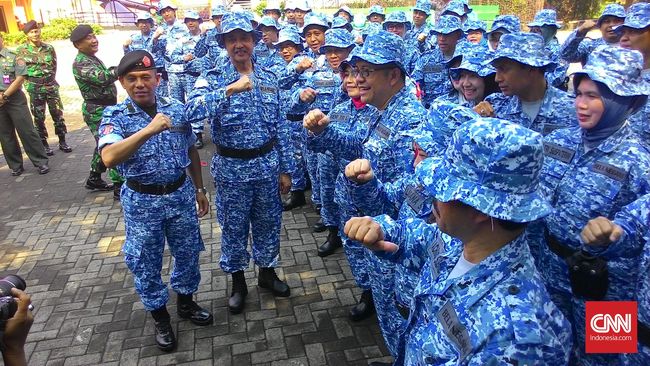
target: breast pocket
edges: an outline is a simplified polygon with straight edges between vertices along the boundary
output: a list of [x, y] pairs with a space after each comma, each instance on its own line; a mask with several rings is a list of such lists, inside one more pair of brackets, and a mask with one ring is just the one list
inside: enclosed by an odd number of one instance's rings
[[364, 147], [364, 153], [367, 159], [371, 162], [373, 170], [375, 170], [375, 175], [380, 179], [389, 181], [395, 178], [393, 172], [396, 163], [395, 155], [392, 148], [390, 137], [383, 137], [383, 133], [375, 131]]
[[[177, 168], [185, 168], [190, 165], [190, 161], [188, 152], [188, 148], [187, 133], [188, 131], [183, 133], [171, 133], [171, 144], [172, 152], [174, 157], [173, 162]], [[188, 125], [185, 129], [189, 129]]]
[[134, 176], [150, 174], [155, 172], [159, 163], [157, 153], [157, 142], [155, 138], [151, 138], [140, 147], [125, 163], [125, 172], [127, 176]]

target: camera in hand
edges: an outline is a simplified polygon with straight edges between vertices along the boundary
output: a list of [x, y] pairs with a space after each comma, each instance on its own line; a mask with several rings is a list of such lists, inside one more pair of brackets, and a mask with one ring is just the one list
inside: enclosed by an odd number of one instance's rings
[[11, 292], [11, 288], [16, 288], [24, 291], [26, 288], [26, 283], [24, 279], [16, 275], [9, 275], [4, 278], [0, 279], [0, 324], [4, 325], [4, 322], [13, 317], [17, 310], [17, 303]]

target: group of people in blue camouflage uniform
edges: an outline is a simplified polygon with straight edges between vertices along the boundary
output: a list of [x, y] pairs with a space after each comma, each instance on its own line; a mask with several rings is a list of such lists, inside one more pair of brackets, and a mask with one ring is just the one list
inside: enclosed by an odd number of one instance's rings
[[[439, 10], [428, 0], [416, 0], [410, 20], [404, 11], [387, 12], [380, 4], [370, 7], [363, 30], [354, 29], [354, 12], [344, 5], [331, 16], [312, 11], [307, 1], [289, 1], [282, 12], [278, 4], [269, 3], [260, 19], [251, 13], [216, 7], [210, 12], [215, 27], [201, 32], [199, 14], [186, 9], [182, 22], [176, 18], [176, 5], [160, 0], [161, 25], [146, 14], [136, 19], [140, 32], [124, 42], [125, 55], [117, 74], [130, 99], [105, 110], [100, 130], [99, 150], [107, 167], [116, 167], [127, 181], [121, 188], [126, 225], [125, 259], [146, 310], [154, 317], [158, 347], [171, 351], [176, 345], [167, 310], [167, 289], [160, 276], [164, 243], [166, 239], [175, 261], [170, 283], [178, 295], [178, 315], [201, 325], [210, 324], [213, 316], [191, 299], [200, 281], [198, 258], [203, 246], [196, 216], [207, 213], [204, 185], [196, 165], [206, 120], [216, 149], [209, 168], [214, 179], [216, 216], [222, 230], [220, 267], [232, 276], [228, 309], [234, 314], [244, 311], [248, 290], [245, 274], [252, 258], [259, 269], [258, 285], [283, 298], [292, 291], [274, 272], [280, 260], [281, 213], [311, 203], [320, 215], [312, 230], [329, 232], [314, 254], [325, 258], [342, 248], [361, 296], [348, 313], [353, 322], [375, 315], [394, 365], [457, 364], [650, 365], [650, 102], [650, 4], [607, 5], [597, 20], [581, 23], [562, 44], [555, 35], [562, 26], [552, 8], [539, 11], [524, 30], [517, 15], [499, 15], [488, 29], [465, 0], [452, 0]], [[586, 353], [586, 301], [638, 301], [638, 353], [631, 354]], [[581, 63], [580, 71], [568, 74], [570, 63]], [[597, 27], [603, 37], [591, 39]]]

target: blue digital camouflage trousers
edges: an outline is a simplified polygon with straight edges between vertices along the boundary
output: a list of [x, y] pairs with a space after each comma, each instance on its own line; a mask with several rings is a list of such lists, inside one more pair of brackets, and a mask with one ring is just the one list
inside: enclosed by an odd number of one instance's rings
[[320, 199], [322, 207], [320, 214], [324, 225], [329, 226], [338, 227], [340, 220], [339, 206], [335, 201], [335, 185], [339, 170], [337, 162], [334, 159], [331, 154], [325, 153], [318, 153], [318, 168], [320, 191]]
[[165, 244], [166, 240], [174, 261], [170, 281], [172, 289], [179, 294], [192, 294], [197, 291], [200, 280], [199, 263], [199, 254], [205, 248], [200, 234], [199, 221], [197, 215], [194, 187], [190, 179], [186, 179], [183, 186], [172, 194], [158, 196], [139, 193], [132, 190], [124, 184], [121, 190], [121, 202], [125, 218], [126, 240], [123, 248], [126, 264], [133, 275], [136, 290], [146, 311], [158, 309], [166, 304], [169, 296], [166, 284], [162, 280], [161, 273]]
[[245, 182], [231, 182], [215, 181], [216, 190], [215, 199], [217, 218], [222, 230], [220, 266], [224, 272], [229, 273], [244, 270], [248, 267], [251, 255], [248, 251], [249, 231], [252, 235], [252, 258], [259, 267], [276, 267], [279, 251], [282, 210], [279, 189], [279, 176], [275, 178]]
[[378, 257], [371, 251], [366, 249], [366, 255], [369, 271], [370, 283], [378, 321], [388, 350], [393, 357], [397, 357], [399, 336], [404, 329], [405, 325], [405, 320], [400, 314], [395, 303], [395, 264], [387, 260], [383, 260]]
[[305, 146], [303, 155], [306, 167], [306, 169], [310, 179], [312, 188], [311, 187], [312, 193], [311, 197], [314, 204], [320, 206], [322, 202], [320, 196], [320, 178], [318, 172], [318, 153], [314, 152], [306, 147]]
[[287, 119], [286, 123], [288, 123], [291, 129], [292, 156], [294, 160], [294, 170], [291, 175], [291, 191], [303, 191], [306, 187], [306, 169], [304, 157], [306, 134], [301, 122], [289, 121]]

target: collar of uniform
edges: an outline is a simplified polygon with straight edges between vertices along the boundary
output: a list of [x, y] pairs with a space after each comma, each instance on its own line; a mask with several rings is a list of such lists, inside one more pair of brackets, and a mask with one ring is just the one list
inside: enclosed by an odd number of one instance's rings
[[630, 140], [634, 135], [632, 131], [629, 126], [629, 122], [625, 122], [621, 128], [610, 136], [605, 139], [600, 145], [598, 145], [597, 149], [605, 153], [610, 153], [616, 149], [620, 145], [625, 141]]
[[[554, 98], [558, 97], [554, 91], [552, 86], [547, 83], [547, 87], [537, 116], [535, 120], [540, 116], [545, 117], [551, 117], [554, 112], [551, 104]], [[508, 114], [517, 114], [522, 115], [524, 114], [521, 101], [519, 97], [513, 96], [510, 99], [508, 109]]]
[[458, 306], [464, 308], [469, 308], [479, 301], [487, 293], [506, 277], [517, 270], [525, 260], [525, 254], [531, 255], [527, 248], [526, 237], [525, 233], [517, 238], [483, 260], [463, 276], [450, 280], [446, 280], [449, 275], [462, 254], [462, 245], [457, 246], [461, 248], [454, 248], [446, 258], [448, 259], [446, 265], [441, 269], [438, 277], [440, 280], [434, 287], [438, 289], [437, 293], [442, 294], [448, 290], [452, 285], [459, 288], [459, 302]]
[[406, 103], [403, 102], [404, 98], [407, 97], [410, 92], [407, 85], [403, 85], [405, 86], [397, 93], [393, 96], [387, 104], [385, 111], [392, 111], [393, 109], [405, 106]]
[[[128, 96], [124, 102], [127, 107], [126, 115], [132, 115], [142, 113], [147, 114]], [[165, 107], [171, 104], [170, 100], [164, 97], [156, 97], [157, 108], [159, 111], [161, 107]]]

